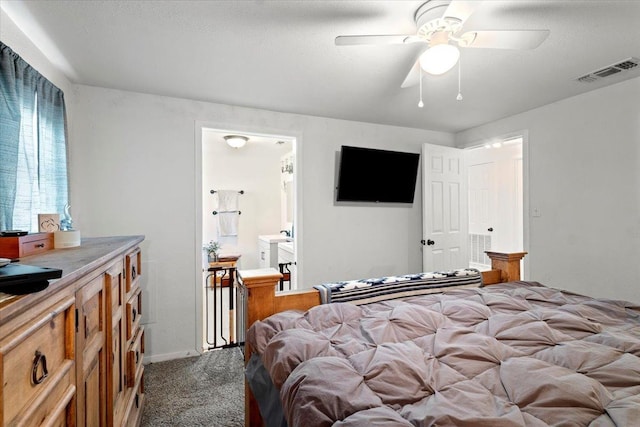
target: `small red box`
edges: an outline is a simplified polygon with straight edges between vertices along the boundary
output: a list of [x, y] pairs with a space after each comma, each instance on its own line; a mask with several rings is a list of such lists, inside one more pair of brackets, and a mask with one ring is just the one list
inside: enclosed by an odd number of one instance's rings
[[54, 248], [54, 233], [34, 233], [22, 236], [10, 237], [0, 237], [0, 257], [14, 259], [36, 254], [49, 250]]

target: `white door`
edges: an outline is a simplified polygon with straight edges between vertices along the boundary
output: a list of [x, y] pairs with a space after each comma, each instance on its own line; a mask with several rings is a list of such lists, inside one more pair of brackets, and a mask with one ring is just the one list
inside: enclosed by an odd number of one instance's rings
[[494, 146], [465, 150], [465, 161], [468, 172], [469, 200], [469, 216], [470, 266], [482, 269], [488, 268], [490, 262], [484, 253], [485, 250], [512, 251], [523, 251], [523, 200], [522, 171], [522, 139], [513, 139]]
[[474, 164], [474, 157], [468, 154], [473, 154], [473, 150], [466, 153], [468, 176], [469, 206], [469, 265], [474, 268], [485, 269], [491, 264], [484, 251], [492, 249], [492, 235], [496, 224], [495, 220], [496, 194], [494, 187], [494, 162]]
[[428, 144], [423, 144], [423, 267], [423, 271], [441, 271], [468, 267], [468, 258], [467, 251], [468, 241], [467, 182], [463, 151], [459, 149]]

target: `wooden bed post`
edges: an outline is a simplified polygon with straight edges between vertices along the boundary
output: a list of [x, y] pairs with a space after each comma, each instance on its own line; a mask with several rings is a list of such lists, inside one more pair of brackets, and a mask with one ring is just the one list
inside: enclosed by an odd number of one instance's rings
[[242, 285], [246, 290], [246, 300], [247, 304], [246, 311], [246, 324], [247, 330], [256, 320], [261, 320], [275, 313], [275, 288], [282, 276], [276, 269], [270, 268], [265, 269], [247, 270], [238, 270], [238, 277]]
[[499, 282], [507, 282], [521, 280], [520, 273], [520, 261], [528, 252], [517, 252], [509, 253], [486, 251], [485, 252], [491, 260], [491, 266], [492, 270], [498, 270], [500, 273], [500, 278]]
[[[238, 271], [239, 286], [243, 287], [245, 291], [245, 306], [244, 310], [246, 322], [245, 325], [247, 329], [258, 320], [262, 320], [275, 313], [275, 291], [282, 274], [272, 268], [267, 269], [245, 270]], [[262, 426], [263, 423], [257, 403], [245, 377], [245, 427]], [[245, 365], [247, 364], [251, 355], [252, 351], [249, 344], [245, 342]]]

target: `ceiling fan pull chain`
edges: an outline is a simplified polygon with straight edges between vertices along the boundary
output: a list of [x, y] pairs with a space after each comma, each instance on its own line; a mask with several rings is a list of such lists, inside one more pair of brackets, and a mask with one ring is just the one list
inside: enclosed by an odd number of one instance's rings
[[422, 80], [423, 76], [422, 73], [422, 69], [423, 68], [419, 67], [420, 71], [419, 72], [419, 87], [420, 97], [418, 105], [419, 108], [423, 108], [424, 106], [423, 100], [422, 97]]
[[463, 98], [462, 94], [461, 93], [461, 58], [459, 58], [458, 63], [458, 93], [456, 99], [457, 101], [461, 101]]

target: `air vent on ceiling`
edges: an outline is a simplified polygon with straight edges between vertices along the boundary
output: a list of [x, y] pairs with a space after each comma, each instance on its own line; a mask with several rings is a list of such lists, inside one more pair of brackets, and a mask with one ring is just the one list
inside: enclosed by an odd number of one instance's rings
[[591, 83], [606, 77], [617, 74], [623, 71], [627, 71], [636, 68], [640, 71], [640, 59], [633, 57], [631, 57], [620, 62], [589, 73], [577, 78], [576, 81], [587, 83]]

